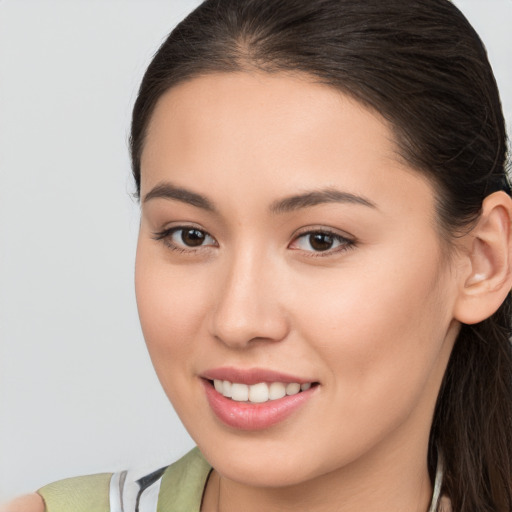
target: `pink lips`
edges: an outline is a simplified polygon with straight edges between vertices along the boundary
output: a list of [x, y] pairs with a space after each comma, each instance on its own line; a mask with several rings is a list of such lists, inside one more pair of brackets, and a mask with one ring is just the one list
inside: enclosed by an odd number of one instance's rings
[[268, 428], [284, 420], [306, 403], [313, 395], [318, 386], [314, 386], [307, 390], [294, 395], [286, 396], [279, 399], [257, 404], [234, 401], [217, 392], [210, 381], [215, 379], [226, 380], [250, 385], [262, 382], [279, 382], [286, 383], [295, 382], [300, 384], [311, 381], [277, 372], [261, 369], [240, 370], [233, 368], [218, 368], [204, 372], [201, 376], [207, 399], [212, 410], [223, 423], [233, 428], [241, 430], [260, 430]]

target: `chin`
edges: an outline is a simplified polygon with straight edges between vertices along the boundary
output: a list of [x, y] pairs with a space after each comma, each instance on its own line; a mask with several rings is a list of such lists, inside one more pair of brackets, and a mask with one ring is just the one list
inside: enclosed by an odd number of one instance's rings
[[[289, 437], [285, 437], [277, 432], [272, 436], [267, 432], [263, 435], [258, 435], [254, 433], [241, 435], [231, 434], [212, 437], [192, 434], [199, 448], [207, 460], [221, 476], [240, 484], [257, 487], [279, 488], [298, 485], [336, 469], [341, 460], [338, 456], [336, 461], [329, 460], [329, 454], [311, 442], [309, 447], [304, 450], [304, 439], [297, 442], [290, 441]], [[352, 454], [347, 454], [346, 462], [349, 463]]]

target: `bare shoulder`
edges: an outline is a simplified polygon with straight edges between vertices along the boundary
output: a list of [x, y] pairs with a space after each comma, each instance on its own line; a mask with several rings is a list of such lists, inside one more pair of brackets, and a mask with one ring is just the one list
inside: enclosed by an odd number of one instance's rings
[[28, 495], [22, 496], [10, 502], [0, 506], [0, 512], [45, 512], [45, 507], [44, 502], [40, 495], [35, 493]]

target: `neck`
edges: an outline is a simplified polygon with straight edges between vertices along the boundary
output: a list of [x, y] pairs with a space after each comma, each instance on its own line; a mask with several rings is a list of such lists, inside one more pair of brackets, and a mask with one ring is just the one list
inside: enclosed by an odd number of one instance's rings
[[[204, 512], [233, 512], [242, 510], [246, 512], [307, 510], [311, 512], [359, 512], [363, 510], [367, 512], [427, 512], [432, 498], [432, 488], [426, 463], [426, 453], [420, 455], [407, 452], [408, 456], [404, 458], [404, 447], [376, 465], [376, 460], [361, 460], [337, 470], [299, 484], [280, 488], [256, 487], [228, 479], [214, 472], [210, 479], [202, 510]], [[405, 460], [397, 460], [398, 456]]]

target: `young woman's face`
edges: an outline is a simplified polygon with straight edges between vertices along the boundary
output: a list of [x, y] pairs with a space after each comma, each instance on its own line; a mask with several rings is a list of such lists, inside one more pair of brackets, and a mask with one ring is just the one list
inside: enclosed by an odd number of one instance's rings
[[191, 435], [217, 470], [227, 478], [255, 485], [279, 486], [301, 482], [337, 470], [373, 467], [382, 469], [404, 457], [426, 457], [429, 428], [437, 394], [458, 327], [451, 314], [457, 298], [456, 265], [443, 253], [436, 222], [433, 191], [428, 181], [399, 160], [390, 129], [380, 117], [339, 92], [297, 76], [236, 73], [205, 76], [173, 88], [161, 98], [152, 117], [142, 157], [141, 224], [136, 267], [136, 290], [143, 331], [159, 380]]

